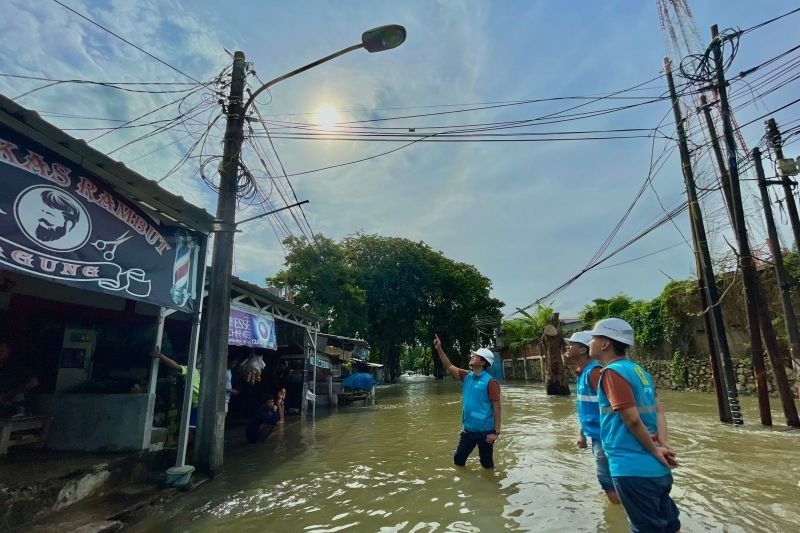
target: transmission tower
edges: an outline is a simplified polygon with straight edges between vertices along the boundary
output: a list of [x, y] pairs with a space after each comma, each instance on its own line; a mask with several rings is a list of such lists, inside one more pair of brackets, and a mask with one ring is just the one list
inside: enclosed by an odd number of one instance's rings
[[[701, 38], [691, 10], [686, 0], [656, 0], [659, 19], [667, 54], [675, 71], [682, 65], [686, 71], [694, 72], [699, 65], [699, 58], [706, 52], [708, 41]], [[702, 188], [717, 187], [716, 182], [718, 174], [713, 157], [705, 147], [709, 147], [710, 139], [701, 112], [701, 88], [693, 85], [681, 98], [690, 145], [694, 147], [692, 158], [698, 185]], [[722, 255], [728, 255], [728, 250], [721, 236], [732, 228], [732, 221], [726, 213], [724, 196], [720, 190], [719, 195], [709, 195], [701, 204], [706, 220], [712, 252], [718, 259]], [[761, 254], [766, 246], [766, 230], [760, 215], [746, 219], [751, 231], [756, 230], [753, 240], [753, 250]], [[711, 114], [717, 134], [721, 136], [722, 128], [716, 91], [709, 89], [708, 100], [711, 104]], [[748, 156], [749, 151], [732, 111], [731, 121], [736, 133], [737, 151], [740, 160]], [[758, 207], [757, 192], [752, 182], [742, 182], [743, 196], [748, 206]]]

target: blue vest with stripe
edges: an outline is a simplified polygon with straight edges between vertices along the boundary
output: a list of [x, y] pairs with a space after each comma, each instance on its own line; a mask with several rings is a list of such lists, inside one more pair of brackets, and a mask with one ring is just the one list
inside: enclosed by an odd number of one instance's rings
[[[663, 465], [649, 452], [643, 446], [627, 428], [619, 414], [613, 411], [610, 403], [601, 386], [598, 386], [598, 395], [600, 413], [601, 435], [603, 447], [608, 458], [611, 477], [629, 476], [634, 477], [660, 477], [668, 474], [671, 470]], [[651, 436], [657, 434], [657, 418], [655, 390], [651, 376], [637, 364], [627, 359], [619, 359], [608, 364], [601, 373], [600, 384], [602, 385], [604, 376], [609, 369], [614, 370], [628, 382], [631, 387], [641, 419]]]
[[488, 395], [488, 384], [493, 378], [486, 370], [476, 376], [471, 370], [465, 377], [463, 383], [462, 410], [462, 425], [465, 432], [485, 432], [492, 431], [495, 427], [493, 407]]
[[601, 366], [597, 361], [592, 360], [582, 369], [577, 379], [577, 412], [583, 435], [593, 439], [601, 439], [600, 420], [600, 415], [597, 392], [592, 386], [590, 379], [590, 375], [594, 369]]

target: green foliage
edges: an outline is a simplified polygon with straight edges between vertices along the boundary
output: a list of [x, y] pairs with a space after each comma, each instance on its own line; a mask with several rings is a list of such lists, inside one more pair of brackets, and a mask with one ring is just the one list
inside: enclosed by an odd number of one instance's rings
[[679, 384], [683, 387], [688, 387], [688, 368], [687, 361], [680, 350], [676, 350], [673, 354], [672, 367], [672, 371], [675, 382]]
[[628, 296], [622, 293], [609, 299], [598, 298], [593, 300], [592, 304], [587, 304], [579, 314], [578, 317], [584, 324], [588, 328], [592, 327], [596, 322], [604, 318], [613, 317], [622, 317], [623, 313], [632, 307], [635, 302]]
[[473, 316], [496, 318], [499, 324], [502, 302], [490, 296], [491, 282], [472, 265], [456, 262], [433, 250], [425, 243], [378, 235], [356, 234], [337, 242], [317, 235], [318, 247], [298, 239], [287, 239], [286, 268], [269, 280], [273, 284], [287, 286], [296, 293], [296, 303], [311, 307], [324, 321], [324, 328], [329, 332], [349, 336], [358, 331], [373, 346], [373, 352], [388, 368], [393, 379], [399, 375], [401, 355], [412, 346], [430, 351], [434, 334], [438, 333], [454, 364], [465, 364], [471, 345], [487, 343], [488, 338], [480, 338], [473, 325]]
[[419, 372], [426, 375], [431, 375], [433, 368], [433, 364], [432, 351], [426, 346], [407, 346], [403, 348], [401, 358], [401, 367], [403, 371], [411, 370]]
[[295, 294], [295, 302], [306, 306], [322, 319], [322, 327], [325, 332], [351, 337], [355, 332], [365, 331], [367, 321], [366, 294], [362, 288], [358, 286], [356, 270], [348, 261], [339, 245], [326, 237], [317, 234], [316, 240], [319, 246], [309, 245], [307, 241], [293, 237], [286, 239], [283, 244], [287, 251], [286, 265], [291, 267], [280, 272], [267, 280], [270, 284], [286, 288]]
[[689, 281], [674, 281], [666, 285], [661, 295], [651, 300], [635, 300], [627, 295], [621, 293], [609, 299], [596, 299], [579, 313], [579, 317], [588, 329], [601, 318], [618, 317], [627, 321], [634, 327], [636, 344], [644, 349], [651, 350], [666, 344], [680, 343], [677, 336], [689, 319], [689, 314], [685, 309], [690, 299], [686, 297], [695, 289]]
[[523, 317], [510, 320], [504, 321], [502, 326], [503, 334], [506, 343], [514, 355], [518, 355], [520, 349], [527, 343], [537, 342], [541, 337], [543, 333], [544, 326], [549, 323], [553, 310], [551, 307], [545, 307], [540, 305], [530, 317]]

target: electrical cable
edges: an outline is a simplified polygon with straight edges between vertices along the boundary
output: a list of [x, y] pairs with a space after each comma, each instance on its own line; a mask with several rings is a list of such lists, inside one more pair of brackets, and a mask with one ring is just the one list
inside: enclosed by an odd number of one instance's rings
[[203, 84], [201, 82], [177, 68], [147, 51], [121, 36], [72, 8], [66, 5], [59, 0], [53, 0], [54, 2], [88, 22], [106, 32], [136, 49], [155, 60], [187, 78], [198, 84]]

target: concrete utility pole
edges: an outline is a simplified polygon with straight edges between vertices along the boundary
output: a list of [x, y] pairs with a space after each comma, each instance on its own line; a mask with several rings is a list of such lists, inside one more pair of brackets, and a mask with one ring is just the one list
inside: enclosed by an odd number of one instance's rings
[[[767, 188], [768, 184], [777, 184], [783, 181], [767, 180], [764, 174], [760, 151], [757, 146], [752, 152], [753, 159], [755, 164], [769, 237], [770, 245], [784, 316], [784, 320], [795, 374], [798, 379], [796, 385], [798, 389], [798, 397], [800, 397], [800, 338], [796, 316], [791, 301], [789, 279], [783, 263], [783, 259], [768, 192]], [[784, 386], [788, 389], [789, 385], [785, 373], [785, 369], [782, 364], [774, 370], [779, 387]], [[779, 372], [784, 375], [779, 378]], [[791, 391], [787, 391], [790, 396]]]
[[[772, 416], [770, 407], [769, 386], [767, 381], [765, 361], [761, 333], [754, 301], [748, 296], [745, 300], [752, 365], [759, 407], [761, 425], [772, 426]], [[731, 181], [718, 139], [717, 132], [712, 119], [709, 106], [704, 96], [701, 96], [701, 103], [713, 150], [720, 174], [720, 180], [732, 227], [737, 233], [737, 220], [735, 214], [733, 195], [731, 188]]]
[[697, 273], [700, 284], [705, 290], [706, 302], [703, 312], [706, 316], [711, 315], [711, 325], [714, 330], [708, 329], [707, 334], [714, 337], [716, 341], [717, 353], [720, 358], [717, 365], [722, 374], [720, 382], [721, 387], [716, 390], [717, 395], [726, 397], [725, 409], [719, 413], [722, 421], [739, 425], [744, 424], [739, 404], [736, 380], [732, 365], [721, 309], [719, 305], [719, 295], [713, 270], [702, 214], [697, 196], [696, 187], [679, 100], [675, 87], [669, 59], [665, 58], [664, 63], [677, 131], [682, 170], [686, 187], [695, 253], [701, 268]]
[[220, 179], [210, 285], [207, 308], [208, 326], [206, 331], [205, 348], [201, 373], [201, 385], [195, 457], [196, 464], [204, 471], [213, 476], [221, 470], [223, 458], [225, 416], [224, 409], [225, 377], [228, 349], [228, 326], [230, 310], [230, 298], [237, 195], [241, 148], [243, 140], [243, 100], [246, 64], [244, 52], [238, 51], [234, 54], [232, 76], [227, 108], [227, 122], [224, 141], [224, 148], [220, 172]]
[[[793, 181], [787, 176], [782, 176], [781, 183], [783, 187], [785, 198], [785, 202], [789, 216], [795, 243], [796, 250], [800, 251], [800, 219], [794, 197], [794, 193], [792, 189]], [[784, 158], [780, 133], [775, 120], [771, 117], [766, 123], [766, 129], [767, 135], [776, 157], [779, 160]]]
[[[746, 297], [753, 303], [762, 335], [776, 380], [783, 363], [779, 354], [776, 338], [769, 312], [762, 295], [759, 282], [748, 239], [740, 188], [737, 153], [728, 100], [721, 43], [718, 28], [715, 24], [712, 28], [712, 41], [711, 45], [715, 67], [716, 84], [719, 95], [724, 138], [726, 146], [729, 177], [730, 181], [735, 219], [735, 231], [739, 248], [739, 260], [742, 271]], [[800, 427], [800, 420], [790, 390], [778, 384], [779, 391], [786, 420], [789, 426]]]
[[[245, 54], [240, 51], [235, 51], [227, 110], [227, 122], [220, 172], [220, 180], [209, 296], [207, 309], [208, 317], [204, 363], [202, 368], [199, 413], [199, 423], [195, 453], [195, 463], [212, 476], [220, 472], [223, 463], [225, 414], [224, 409], [225, 377], [228, 347], [228, 326], [230, 310], [230, 294], [234, 239], [236, 228], [236, 204], [239, 181], [240, 160], [245, 116], [258, 95], [275, 84], [345, 54], [362, 48], [371, 53], [389, 50], [401, 45], [406, 40], [406, 29], [399, 25], [387, 25], [368, 30], [362, 34], [361, 43], [350, 46], [267, 82], [252, 93], [247, 101], [243, 100], [246, 72]], [[252, 217], [242, 222], [257, 218]]]

